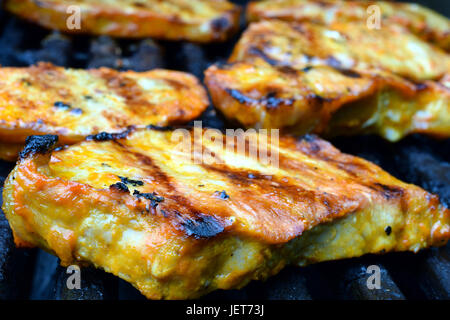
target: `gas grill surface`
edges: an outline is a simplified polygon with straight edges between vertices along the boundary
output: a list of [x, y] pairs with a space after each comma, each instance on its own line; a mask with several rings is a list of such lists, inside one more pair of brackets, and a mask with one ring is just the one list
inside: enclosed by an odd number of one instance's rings
[[[417, 253], [392, 253], [384, 255], [371, 255], [360, 258], [322, 263], [302, 268], [287, 268], [265, 282], [252, 282], [241, 290], [220, 291], [204, 296], [204, 300], [221, 299], [450, 299], [450, 244], [445, 247], [428, 249]], [[155, 41], [148, 39], [136, 41], [117, 40], [107, 37], [65, 36], [19, 20], [0, 10], [0, 64], [4, 66], [26, 66], [41, 61], [48, 61], [61, 66], [83, 68], [96, 68], [102, 66], [123, 70], [130, 69], [141, 71], [159, 67], [190, 72], [202, 79], [204, 70], [212, 63], [226, 60], [239, 35], [227, 43], [201, 46], [195, 44]], [[114, 276], [93, 268], [81, 269], [81, 290], [70, 290], [66, 288], [67, 270], [59, 266], [58, 259], [38, 249], [16, 249], [8, 223], [1, 212], [0, 217], [0, 299], [145, 299], [142, 295], [128, 283]], [[445, 206], [450, 206], [450, 139], [439, 141], [415, 134], [395, 144], [389, 143], [376, 136], [365, 136], [334, 139], [332, 143], [342, 151], [362, 157], [377, 164], [401, 180], [419, 185], [431, 192], [438, 194]], [[232, 127], [210, 106], [202, 117], [203, 125], [220, 129]], [[366, 271], [370, 265], [378, 265], [381, 271], [381, 289], [369, 290], [366, 283], [370, 275]], [[450, 1], [418, 1], [450, 17]], [[1, 185], [14, 165], [0, 160], [0, 179]], [[242, 29], [246, 25], [242, 19]], [[234, 1], [243, 4], [247, 1]]]

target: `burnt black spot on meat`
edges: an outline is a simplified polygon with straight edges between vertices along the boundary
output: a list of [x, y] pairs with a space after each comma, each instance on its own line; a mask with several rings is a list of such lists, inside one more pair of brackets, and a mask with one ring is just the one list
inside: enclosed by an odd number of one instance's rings
[[117, 183], [111, 185], [110, 188], [116, 189], [117, 191], [129, 193], [129, 189], [128, 188], [125, 184], [121, 182], [117, 182]]
[[61, 110], [68, 111], [70, 110], [70, 113], [76, 115], [81, 115], [83, 112], [83, 110], [79, 108], [73, 108], [69, 103], [65, 103], [60, 101], [58, 101], [54, 103], [54, 107]]
[[226, 91], [232, 98], [236, 99], [239, 103], [244, 104], [261, 104], [269, 108], [276, 108], [280, 106], [280, 105], [284, 105], [288, 106], [292, 105], [294, 101], [293, 99], [279, 98], [275, 97], [276, 93], [272, 92], [268, 93], [266, 96], [259, 99], [254, 99], [243, 94], [239, 90], [226, 88]]
[[374, 186], [372, 187], [371, 188], [382, 193], [384, 197], [388, 200], [402, 197], [404, 192], [401, 188], [392, 186], [388, 186], [380, 183], [374, 183]]
[[254, 55], [255, 55], [261, 58], [266, 62], [272, 66], [278, 66], [282, 63], [281, 62], [268, 56], [267, 54], [260, 49], [256, 47], [253, 46], [249, 48], [249, 54]]
[[298, 71], [295, 69], [289, 66], [280, 66], [276, 67], [278, 71], [279, 71], [288, 76], [296, 76], [298, 75]]
[[129, 127], [128, 129], [122, 132], [118, 133], [113, 133], [101, 132], [97, 134], [87, 136], [86, 139], [88, 141], [94, 141], [101, 142], [114, 140], [123, 139], [127, 137], [134, 129], [133, 127]]
[[57, 109], [68, 110], [72, 109], [72, 106], [70, 104], [59, 101], [58, 101], [54, 103], [54, 107], [59, 108]]
[[137, 197], [138, 198], [144, 198], [148, 200], [150, 200], [151, 204], [152, 207], [155, 208], [159, 205], [158, 204], [164, 201], [164, 197], [162, 197], [155, 194], [157, 193], [142, 193], [136, 190], [134, 190], [133, 195]]
[[389, 236], [391, 234], [392, 230], [391, 226], [387, 226], [384, 231], [385, 231], [385, 233]]
[[226, 88], [226, 92], [233, 98], [242, 104], [250, 104], [256, 102], [256, 100], [246, 96], [247, 95], [242, 94], [239, 90]]
[[267, 96], [259, 100], [259, 101], [267, 107], [270, 108], [276, 108], [280, 105], [292, 105], [293, 103], [293, 99], [277, 98], [275, 92], [271, 92], [267, 94]]
[[331, 98], [326, 98], [314, 93], [310, 94], [308, 94], [307, 97], [310, 100], [316, 101], [319, 105], [323, 105], [324, 103], [328, 103], [333, 101], [333, 99]]
[[421, 91], [427, 89], [428, 87], [426, 83], [419, 83], [417, 84], [416, 85], [416, 90]]
[[149, 125], [145, 128], [152, 130], [159, 131], [163, 132], [170, 131], [174, 130], [174, 127], [170, 126], [162, 126], [152, 125], [153, 124]]
[[312, 66], [308, 66], [300, 70], [303, 72], [305, 72], [305, 73], [310, 71], [313, 67]]
[[224, 191], [216, 191], [215, 194], [217, 196], [221, 199], [224, 200], [226, 200], [230, 198], [228, 194], [227, 195], [226, 191], [222, 190]]
[[222, 223], [213, 216], [199, 214], [199, 217], [192, 219], [187, 219], [181, 222], [181, 225], [188, 236], [192, 236], [198, 239], [205, 238], [210, 238], [216, 236], [224, 231], [224, 227]]
[[219, 33], [224, 31], [228, 29], [231, 25], [229, 20], [225, 17], [215, 18], [211, 23], [212, 29], [215, 32]]
[[144, 185], [143, 181], [135, 180], [130, 179], [126, 177], [118, 176], [122, 183], [126, 185], [131, 185], [136, 187], [137, 186], [142, 186]]
[[305, 141], [306, 143], [308, 152], [313, 153], [317, 153], [321, 151], [321, 148], [319, 144], [319, 140], [320, 140], [318, 136], [314, 134], [306, 134], [302, 136], [301, 136], [299, 140], [301, 143], [301, 141]]
[[313, 142], [318, 140], [319, 139], [317, 135], [313, 134], [306, 134], [302, 136], [301, 135], [300, 140], [304, 140], [308, 142]]
[[31, 81], [25, 78], [21, 79], [21, 80], [24, 85], [29, 87], [33, 85], [32, 84]]
[[83, 110], [79, 108], [75, 108], [71, 110], [70, 113], [75, 115], [79, 115], [83, 114]]
[[38, 153], [45, 154], [51, 151], [54, 147], [58, 141], [58, 136], [54, 135], [33, 135], [26, 138], [25, 146], [23, 150], [20, 152], [19, 157], [22, 160], [30, 156], [32, 156]]

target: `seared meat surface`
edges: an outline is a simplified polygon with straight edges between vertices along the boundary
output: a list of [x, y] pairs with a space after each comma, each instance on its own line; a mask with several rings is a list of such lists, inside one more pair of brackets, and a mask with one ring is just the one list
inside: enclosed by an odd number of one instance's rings
[[329, 136], [345, 134], [376, 133], [391, 141], [396, 141], [409, 134], [418, 132], [440, 137], [450, 137], [450, 87], [448, 79], [450, 68], [450, 59], [449, 55], [417, 38], [399, 26], [386, 27], [382, 30], [369, 30], [363, 25], [351, 23], [338, 23], [327, 27], [308, 23], [290, 23], [279, 21], [264, 21], [250, 25], [236, 46], [230, 59], [230, 63], [213, 66], [206, 71], [206, 82], [216, 107], [228, 117], [247, 127], [266, 128], [280, 128], [288, 132], [299, 134], [313, 132]]
[[445, 74], [450, 73], [450, 56], [443, 51], [419, 39], [402, 27], [392, 26], [387, 26], [379, 30], [370, 30], [364, 25], [352, 23], [335, 23], [329, 26], [324, 26], [312, 23], [289, 23], [274, 20], [251, 24], [245, 32], [235, 47], [229, 62], [249, 60], [255, 57], [261, 57], [273, 65], [282, 66], [289, 66], [299, 70], [308, 66], [327, 65], [336, 69], [362, 71], [374, 69], [381, 69], [416, 82], [441, 79]]
[[120, 132], [132, 125], [167, 125], [187, 122], [199, 116], [206, 108], [209, 103], [204, 89], [194, 76], [181, 72], [162, 70], [155, 70], [139, 73], [131, 71], [121, 72], [105, 68], [87, 70], [67, 69], [44, 63], [27, 68], [0, 68], [0, 145], [0, 159], [15, 160], [18, 152], [23, 146], [27, 136], [35, 134], [59, 134], [61, 143], [73, 143], [81, 140], [88, 135], [103, 131]]
[[[198, 0], [194, 1], [184, 0], [81, 0], [62, 1], [58, 0], [6, 0], [4, 4], [5, 9], [19, 16], [48, 28], [70, 33], [84, 33], [98, 35], [108, 35], [117, 37], [134, 38], [150, 37], [169, 40], [184, 40], [202, 42], [226, 41], [238, 28], [240, 11], [239, 7], [225, 0]], [[79, 8], [81, 13], [79, 26], [71, 25], [76, 23], [75, 8]]]
[[240, 288], [253, 279], [263, 279], [276, 273], [288, 264], [301, 265], [328, 260], [355, 257], [368, 253], [411, 250], [415, 252], [428, 246], [445, 244], [450, 236], [450, 211], [439, 203], [439, 198], [418, 187], [401, 182], [370, 162], [342, 153], [323, 140], [309, 135], [299, 139], [270, 136], [249, 132], [242, 135], [225, 135], [217, 131], [170, 130], [159, 128], [148, 128], [113, 134], [104, 133], [89, 137], [86, 141], [64, 148], [50, 151], [57, 140], [56, 136], [36, 136], [30, 137], [18, 163], [6, 181], [3, 196], [3, 209], [14, 232], [16, 244], [23, 246], [39, 246], [59, 257], [63, 265], [75, 263], [93, 264], [130, 282], [149, 298], [161, 299], [194, 298], [216, 289]]
[[[265, 19], [277, 19], [289, 21], [307, 22], [307, 21], [319, 23], [327, 25], [337, 22], [357, 22], [366, 25], [380, 22], [380, 29], [396, 24], [407, 28], [413, 33], [425, 40], [431, 42], [447, 51], [450, 51], [450, 23], [448, 19], [440, 14], [434, 11], [415, 3], [399, 3], [388, 1], [346, 1], [324, 0], [265, 0], [251, 2], [247, 9], [247, 17], [249, 21], [257, 21]], [[379, 12], [379, 21], [377, 15]]]

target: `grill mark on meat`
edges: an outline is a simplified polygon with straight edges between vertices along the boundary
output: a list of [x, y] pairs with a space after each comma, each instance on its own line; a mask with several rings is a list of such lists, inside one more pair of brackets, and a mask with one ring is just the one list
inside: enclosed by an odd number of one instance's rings
[[145, 172], [147, 176], [152, 177], [154, 181], [163, 186], [167, 193], [162, 195], [166, 201], [169, 199], [177, 204], [178, 208], [183, 208], [184, 213], [177, 210], [167, 201], [161, 204], [161, 211], [164, 211], [163, 217], [168, 218], [175, 228], [180, 229], [187, 235], [200, 239], [213, 237], [224, 231], [226, 224], [213, 216], [206, 215], [193, 205], [191, 201], [182, 195], [171, 182], [170, 177], [154, 162], [152, 158], [146, 155], [130, 149], [125, 145], [120, 145], [132, 158], [136, 159], [142, 164], [141, 169]]
[[[320, 145], [316, 142], [321, 142], [316, 135], [305, 135], [299, 140], [301, 141], [299, 146], [301, 151], [307, 155], [314, 157], [336, 167], [337, 168], [347, 173], [351, 177], [358, 181], [362, 185], [382, 195], [386, 200], [397, 199], [404, 199], [404, 191], [402, 188], [389, 186], [378, 183], [373, 183], [371, 178], [368, 182], [361, 180], [360, 172], [365, 172], [370, 171], [370, 168], [366, 166], [364, 162], [349, 162], [335, 156], [337, 155], [322, 154]], [[286, 165], [289, 165], [289, 161], [285, 161], [284, 157], [280, 154], [279, 159], [279, 163], [281, 168]]]
[[355, 70], [347, 69], [335, 69], [338, 71], [343, 75], [347, 77], [354, 78], [361, 78], [361, 75], [357, 72]]
[[183, 90], [188, 88], [188, 86], [183, 83], [179, 81], [173, 80], [175, 79], [168, 79], [164, 78], [166, 79], [162, 79], [172, 87], [177, 90]]
[[283, 64], [283, 63], [278, 60], [274, 59], [270, 57], [262, 50], [254, 46], [251, 46], [248, 51], [249, 54], [251, 55], [255, 55], [261, 58], [265, 61], [272, 66], [279, 66]]
[[372, 189], [379, 192], [388, 200], [398, 198], [402, 198], [404, 194], [404, 190], [398, 187], [390, 186], [379, 183], [375, 183], [370, 186], [371, 190]]
[[[359, 202], [346, 197], [342, 197], [344, 201], [341, 201], [335, 196], [326, 192], [304, 189], [300, 185], [290, 184], [287, 178], [280, 179], [276, 177], [268, 175], [262, 175], [257, 172], [235, 169], [223, 164], [217, 165], [206, 165], [201, 165], [206, 169], [214, 172], [229, 180], [231, 185], [245, 185], [243, 186], [253, 185], [264, 191], [262, 194], [270, 195], [270, 197], [278, 197], [278, 195], [285, 195], [289, 198], [296, 200], [300, 199], [308, 209], [296, 216], [286, 217], [286, 219], [302, 220], [302, 226], [298, 231], [300, 234], [311, 226], [306, 221], [312, 221], [314, 217], [322, 216], [324, 218], [331, 218], [352, 212], [359, 206]], [[237, 198], [241, 197], [245, 197], [245, 194], [236, 195]], [[347, 204], [344, 206], [340, 205], [341, 202]], [[306, 218], [307, 215], [311, 215], [311, 217]]]
[[148, 113], [156, 114], [157, 111], [154, 105], [144, 98], [144, 94], [142, 90], [135, 80], [127, 77], [114, 70], [106, 69], [101, 69], [92, 71], [101, 78], [104, 79], [109, 90], [113, 91], [124, 99], [127, 106], [133, 113], [138, 114], [143, 112]]

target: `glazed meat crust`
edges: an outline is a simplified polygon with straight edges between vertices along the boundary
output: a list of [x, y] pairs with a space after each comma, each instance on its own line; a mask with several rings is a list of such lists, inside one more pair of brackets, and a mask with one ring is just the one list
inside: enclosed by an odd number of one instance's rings
[[[103, 133], [90, 137], [84, 142], [51, 152], [57, 136], [36, 136], [29, 138], [20, 160], [6, 181], [3, 196], [3, 209], [14, 232], [16, 244], [23, 246], [39, 246], [58, 256], [63, 264], [80, 263], [93, 264], [130, 282], [149, 298], [160, 299], [194, 298], [216, 289], [240, 288], [253, 279], [263, 279], [276, 273], [288, 264], [303, 265], [315, 262], [359, 256], [368, 253], [409, 250], [416, 251], [427, 246], [445, 244], [450, 236], [450, 211], [439, 204], [439, 199], [416, 186], [406, 184], [394, 178], [375, 165], [359, 158], [343, 154], [326, 142], [314, 136], [306, 136], [298, 140], [288, 137], [270, 140], [266, 148], [264, 136], [249, 132], [244, 140], [236, 140], [216, 131], [169, 130], [155, 128], [126, 131], [120, 134]], [[249, 156], [248, 150], [266, 151], [278, 160], [266, 161], [261, 156]], [[214, 156], [215, 161], [196, 161], [199, 152]], [[238, 141], [244, 141], [244, 148], [238, 148]]]
[[228, 64], [214, 65], [207, 70], [205, 80], [215, 105], [225, 116], [247, 127], [266, 128], [279, 128], [291, 133], [302, 134], [313, 132], [329, 136], [345, 134], [376, 133], [391, 141], [396, 141], [409, 134], [418, 132], [438, 137], [450, 137], [450, 88], [448, 78], [450, 67], [448, 55], [436, 48], [425, 43], [402, 28], [395, 27], [372, 31], [358, 24], [337, 24], [327, 27], [306, 23], [290, 23], [279, 21], [264, 21], [251, 25], [237, 44]]
[[0, 142], [2, 146], [2, 159], [13, 160], [17, 157], [17, 151], [23, 146], [26, 136], [36, 134], [59, 134], [61, 143], [72, 143], [82, 140], [87, 136], [105, 130], [112, 132], [124, 131], [128, 126], [167, 125], [188, 122], [201, 114], [209, 104], [205, 90], [194, 76], [185, 73], [165, 70], [155, 70], [139, 73], [131, 71], [121, 72], [105, 68], [87, 70], [67, 69], [44, 63], [27, 68], [0, 68]]
[[247, 8], [247, 17], [250, 22], [266, 19], [277, 19], [291, 21], [305, 22], [309, 21], [328, 25], [337, 22], [358, 22], [365, 25], [370, 17], [375, 12], [368, 7], [375, 5], [378, 7], [381, 15], [381, 29], [394, 24], [400, 25], [407, 28], [413, 33], [425, 40], [431, 42], [445, 50], [450, 52], [450, 23], [447, 18], [429, 9], [414, 3], [399, 3], [384, 1], [344, 1], [322, 0], [318, 1], [312, 0], [266, 0], [266, 1], [251, 2]]
[[[53, 0], [26, 0], [20, 1], [8, 0], [4, 2], [4, 7], [11, 12], [19, 16], [48, 28], [70, 33], [85, 33], [97, 35], [107, 35], [119, 37], [134, 38], [150, 37], [171, 40], [185, 40], [199, 42], [207, 42], [224, 41], [237, 31], [239, 22], [240, 8], [226, 0], [199, 0], [195, 1], [183, 0], [143, 0], [139, 1], [129, 0], [73, 0], [69, 1]], [[81, 8], [81, 23], [80, 28], [68, 28], [67, 21], [73, 11], [68, 10], [75, 5]]]
[[371, 31], [364, 25], [352, 23], [335, 23], [327, 26], [311, 23], [289, 23], [273, 20], [251, 24], [244, 33], [234, 49], [229, 61], [233, 62], [250, 60], [255, 57], [259, 57], [274, 65], [281, 66], [290, 66], [296, 69], [302, 69], [308, 66], [327, 65], [338, 69], [362, 71], [370, 69], [381, 69], [416, 82], [428, 80], [439, 80], [450, 72], [450, 56], [441, 50], [421, 40], [402, 27], [393, 26]]

